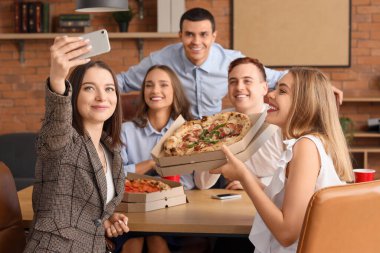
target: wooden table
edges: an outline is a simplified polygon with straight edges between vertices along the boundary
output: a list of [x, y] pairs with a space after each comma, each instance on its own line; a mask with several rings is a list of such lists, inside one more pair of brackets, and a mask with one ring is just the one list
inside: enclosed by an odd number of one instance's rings
[[[220, 189], [211, 189], [207, 190], [196, 190], [186, 191], [186, 193], [189, 203], [173, 207], [142, 213], [127, 213], [129, 220], [129, 227], [131, 231], [140, 232], [153, 232], [164, 233], [187, 234], [196, 234], [224, 236], [247, 236], [250, 231], [256, 211], [251, 201], [244, 191], [237, 191], [242, 195], [242, 199], [221, 200], [211, 199], [211, 195], [223, 193], [237, 193], [235, 191]], [[25, 228], [30, 227], [33, 216], [32, 203], [31, 199], [33, 187], [29, 187], [18, 192], [19, 199]]]

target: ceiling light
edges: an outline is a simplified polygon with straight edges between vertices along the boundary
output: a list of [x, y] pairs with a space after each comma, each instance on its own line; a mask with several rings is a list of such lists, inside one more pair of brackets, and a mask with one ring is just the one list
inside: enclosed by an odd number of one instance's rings
[[128, 0], [77, 0], [76, 11], [79, 12], [110, 12], [123, 11], [127, 11], [128, 9]]

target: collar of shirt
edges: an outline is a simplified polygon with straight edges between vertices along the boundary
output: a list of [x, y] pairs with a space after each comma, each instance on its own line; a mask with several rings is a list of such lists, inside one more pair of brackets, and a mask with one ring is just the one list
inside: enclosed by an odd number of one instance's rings
[[160, 132], [155, 129], [151, 124], [149, 120], [148, 119], [147, 125], [144, 129], [144, 131], [147, 137], [148, 136], [155, 135], [159, 135], [163, 136], [167, 131], [173, 122], [173, 119], [170, 117], [166, 125]]
[[198, 68], [208, 73], [209, 72], [212, 70], [212, 67], [217, 65], [214, 61], [212, 56], [213, 54], [214, 48], [214, 44], [213, 44], [210, 49], [209, 54], [206, 60], [201, 66], [197, 66], [190, 62], [185, 53], [183, 46], [182, 45], [181, 53], [181, 57], [186, 74], [187, 73], [192, 73], [193, 69]]

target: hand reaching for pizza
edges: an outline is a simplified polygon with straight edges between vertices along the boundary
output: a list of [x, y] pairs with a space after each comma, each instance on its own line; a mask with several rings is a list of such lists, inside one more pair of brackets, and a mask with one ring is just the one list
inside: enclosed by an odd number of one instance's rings
[[209, 172], [212, 174], [223, 174], [224, 177], [230, 180], [242, 180], [247, 172], [250, 173], [243, 162], [236, 158], [225, 145], [222, 145], [222, 150], [226, 156], [227, 162], [227, 163], [219, 168], [213, 169], [212, 168]]
[[127, 233], [129, 230], [128, 223], [128, 219], [124, 214], [118, 213], [114, 213], [109, 219], [105, 220], [103, 224], [107, 237], [116, 237], [123, 234], [123, 233]]

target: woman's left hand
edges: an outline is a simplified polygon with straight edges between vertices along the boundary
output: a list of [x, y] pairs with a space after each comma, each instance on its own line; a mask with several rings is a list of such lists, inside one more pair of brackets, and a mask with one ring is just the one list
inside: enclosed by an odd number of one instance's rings
[[127, 233], [129, 230], [128, 223], [128, 219], [124, 214], [118, 213], [114, 213], [110, 218], [104, 221], [104, 226], [106, 234], [109, 237], [116, 237], [123, 234], [123, 233]]

